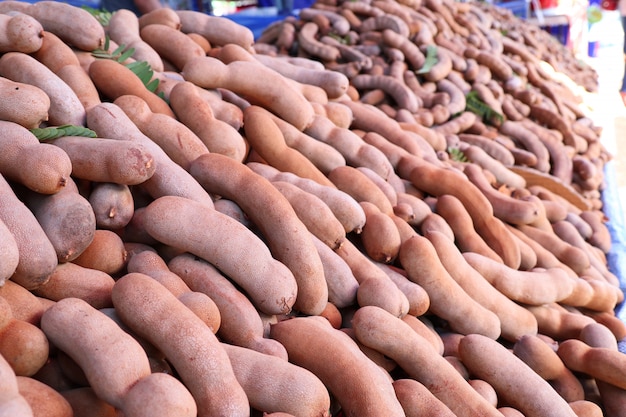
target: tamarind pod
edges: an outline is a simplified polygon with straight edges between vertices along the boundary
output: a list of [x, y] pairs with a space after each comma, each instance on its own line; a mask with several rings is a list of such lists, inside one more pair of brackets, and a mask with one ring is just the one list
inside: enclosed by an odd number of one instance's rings
[[[206, 56], [190, 59], [182, 70], [184, 79], [204, 88], [224, 88], [247, 99], [252, 104], [257, 104], [276, 114], [300, 130], [302, 130], [310, 124], [314, 114], [311, 103], [294, 86], [287, 78], [255, 61], [236, 61], [226, 64], [215, 58]], [[250, 74], [256, 74], [252, 78]], [[273, 86], [269, 90], [268, 86]]]
[[[434, 314], [448, 321], [451, 328], [462, 334], [479, 333], [495, 338], [499, 337], [501, 332], [501, 324], [496, 314], [481, 305], [469, 296], [451, 276], [439, 259], [432, 243], [423, 236], [416, 235], [402, 243], [398, 257], [401, 264], [407, 273], [408, 278], [422, 286], [427, 292], [431, 301], [429, 310]], [[469, 313], [477, 317], [481, 317], [480, 323], [468, 323], [461, 318], [466, 317]]]
[[138, 17], [138, 22], [140, 28], [149, 24], [157, 23], [167, 25], [176, 29], [181, 29], [181, 22], [180, 18], [175, 9], [167, 8], [159, 8], [146, 13], [145, 13]]
[[567, 368], [554, 350], [538, 336], [533, 334], [522, 335], [513, 345], [513, 353], [544, 379], [547, 380], [557, 393], [569, 403], [577, 401], [583, 400], [585, 395], [582, 384], [569, 368]]
[[[502, 345], [482, 335], [467, 335], [459, 342], [459, 353], [461, 359], [471, 373], [491, 384], [495, 389], [499, 397], [519, 410], [526, 416], [572, 416], [576, 415], [565, 400], [540, 376], [524, 364], [521, 360]], [[532, 391], [534, 400], [529, 402], [525, 400]], [[511, 384], [515, 385], [515, 389], [511, 390]], [[498, 364], [494, 372], [494, 363]]]
[[50, 106], [50, 99], [46, 93], [40, 88], [36, 86], [24, 83], [16, 82], [4, 77], [0, 77], [0, 95], [4, 98], [0, 104], [0, 120], [16, 123], [28, 129], [32, 129], [38, 127], [49, 118], [48, 113]]
[[64, 151], [69, 157], [72, 164], [72, 173], [75, 177], [86, 180], [98, 182], [111, 182], [120, 184], [133, 185], [143, 183], [154, 175], [157, 166], [149, 150], [142, 143], [122, 142], [117, 140], [104, 138], [88, 138], [77, 136], [64, 136], [52, 140], [48, 142]]
[[447, 93], [450, 97], [450, 103], [448, 104], [448, 108], [451, 114], [456, 114], [465, 111], [466, 103], [465, 93], [457, 86], [453, 82], [446, 78], [436, 82], [437, 90], [438, 91]]
[[497, 315], [499, 319], [501, 328], [501, 336], [507, 340], [514, 341], [524, 334], [537, 334], [537, 321], [530, 312], [513, 301], [483, 278], [477, 270], [472, 267], [453, 243], [439, 232], [433, 231], [425, 234], [426, 238], [431, 242], [442, 264], [449, 274], [461, 287], [471, 297], [483, 306]]
[[33, 85], [44, 91], [50, 99], [50, 106], [48, 110], [48, 122], [52, 125], [63, 125], [67, 124], [78, 125], [84, 125], [85, 117], [85, 110], [75, 92], [50, 69], [30, 55], [19, 52], [6, 52], [0, 59], [0, 75], [13, 81]]
[[[418, 188], [434, 196], [440, 196], [444, 194], [450, 194], [456, 196], [461, 202], [469, 214], [473, 221], [475, 229], [486, 242], [502, 259], [505, 264], [513, 268], [517, 268], [521, 260], [519, 248], [511, 241], [505, 238], [509, 232], [501, 221], [493, 215], [493, 208], [487, 199], [475, 185], [461, 175], [453, 171], [438, 167], [418, 159], [405, 157], [401, 159], [398, 165], [398, 172], [401, 177], [408, 179]], [[463, 186], [459, 186], [459, 181], [463, 181]]]
[[528, 120], [523, 120], [521, 123], [529, 130], [535, 133], [545, 146], [549, 153], [551, 166], [550, 170], [551, 174], [560, 179], [567, 184], [571, 183], [572, 177], [573, 164], [572, 160], [568, 155], [565, 149], [566, 145], [563, 143], [561, 133], [553, 128], [546, 128]]
[[210, 15], [198, 11], [190, 10], [175, 10], [180, 19], [181, 29], [184, 33], [194, 32], [203, 35], [213, 46], [221, 46], [233, 43], [241, 46], [245, 49], [250, 49], [254, 41], [254, 35], [250, 29], [231, 20], [224, 17]]
[[461, 133], [469, 129], [474, 123], [477, 119], [476, 114], [469, 111], [463, 111], [460, 115], [441, 124], [434, 126], [433, 129], [438, 132], [444, 135], [451, 134], [456, 134]]
[[591, 245], [585, 241], [583, 237], [579, 234], [576, 228], [570, 223], [564, 220], [562, 220], [551, 223], [554, 233], [563, 240], [572, 245], [582, 250], [587, 252], [590, 263], [590, 265], [601, 271], [606, 270], [606, 259], [601, 259], [592, 252], [590, 248]]
[[[446, 147], [444, 135], [419, 123], [412, 123], [400, 122], [400, 125], [403, 129], [411, 131], [415, 133], [426, 140], [432, 147], [436, 151], [444, 151]], [[368, 132], [369, 134], [374, 132]]]
[[315, 85], [324, 89], [329, 99], [339, 98], [346, 93], [349, 82], [348, 78], [343, 74], [337, 72], [324, 69], [310, 69], [299, 66], [279, 57], [272, 57], [267, 55], [255, 54], [254, 58], [270, 68], [291, 79], [300, 83]]
[[215, 209], [220, 212], [227, 215], [232, 218], [249, 228], [252, 228], [253, 226], [248, 217], [237, 203], [231, 200], [223, 198], [218, 198], [214, 203]]
[[142, 40], [152, 47], [161, 58], [173, 64], [178, 70], [182, 70], [187, 61], [195, 57], [206, 56], [204, 49], [185, 33], [179, 30], [163, 24], [150, 24], [139, 29], [139, 33]]
[[[260, 310], [273, 314], [277, 312], [284, 313], [290, 311], [296, 297], [296, 283], [291, 272], [283, 265], [273, 259], [267, 247], [244, 226], [227, 216], [216, 211], [204, 210], [199, 203], [173, 196], [164, 196], [150, 203], [147, 211], [145, 225], [149, 234], [163, 243], [191, 252], [216, 266], [245, 290]], [[194, 219], [194, 224], [206, 223], [206, 227], [198, 238], [203, 244], [189, 247], [189, 242], [186, 238], [182, 240], [175, 231], [185, 226], [182, 215], [185, 211], [194, 216], [187, 219]], [[219, 235], [230, 236], [232, 243], [229, 247], [232, 251], [232, 255], [239, 258], [236, 265], [230, 254], [219, 251], [214, 246], [222, 243], [206, 235], [206, 230], [213, 230]], [[247, 256], [240, 257], [243, 252], [249, 253], [253, 248], [256, 254], [254, 268], [251, 259]], [[246, 274], [252, 270], [261, 271], [255, 275], [255, 281], [246, 280]], [[270, 278], [274, 284], [266, 285]], [[194, 225], [193, 230], [201, 231]]]
[[430, 305], [430, 300], [427, 292], [419, 285], [408, 279], [405, 272], [399, 268], [393, 266], [393, 265], [381, 263], [376, 263], [377, 266], [383, 270], [405, 295], [409, 301], [409, 310], [406, 316], [413, 316], [417, 317], [421, 316], [427, 312]]
[[[526, 245], [533, 249], [537, 257], [536, 267], [543, 268], [550, 268], [554, 267], [569, 268], [560, 261], [557, 258], [550, 250], [544, 247], [521, 231], [517, 227], [510, 225], [506, 226], [513, 235], [520, 240]], [[573, 270], [571, 274], [575, 274]]]
[[343, 191], [351, 196], [359, 203], [365, 201], [372, 203], [383, 213], [388, 215], [393, 213], [393, 205], [381, 189], [363, 173], [353, 166], [346, 165], [335, 168], [328, 173], [328, 177], [338, 189]]
[[419, 105], [413, 92], [401, 81], [389, 75], [378, 75], [360, 74], [350, 79], [354, 88], [365, 90], [376, 89], [380, 89], [393, 98], [398, 107], [402, 109], [405, 109], [413, 113], [417, 111]]
[[4, 299], [10, 308], [12, 317], [17, 320], [21, 320], [39, 327], [40, 318], [44, 309], [37, 296], [20, 285], [10, 280], [6, 280], [0, 288], [0, 297]]
[[20, 415], [18, 416], [30, 417], [34, 416], [32, 409], [24, 396], [20, 395], [17, 378], [15, 373], [8, 362], [4, 357], [0, 356], [0, 375], [2, 375], [2, 394], [0, 405], [0, 416], [6, 417]]
[[354, 277], [359, 284], [357, 291], [357, 302], [359, 306], [368, 305], [375, 305], [385, 310], [398, 317], [401, 317], [407, 314], [409, 306], [408, 299], [381, 269], [351, 241], [347, 240], [342, 246], [335, 251], [349, 267]]
[[[54, 33], [62, 39], [68, 44], [84, 51], [92, 51], [104, 46], [105, 36], [104, 28], [96, 18], [87, 11], [78, 7], [65, 3], [61, 3], [54, 1], [41, 1], [36, 3], [24, 12], [33, 17], [40, 22], [44, 30]], [[80, 27], [74, 27], [73, 22], [81, 22]]]
[[526, 181], [522, 176], [511, 171], [499, 160], [491, 156], [482, 148], [476, 145], [464, 146], [460, 147], [464, 155], [472, 162], [478, 165], [492, 173], [495, 176], [499, 183], [505, 184], [513, 188], [526, 188]]
[[[530, 270], [538, 266], [538, 256], [536, 252], [535, 247], [529, 245], [527, 241], [522, 239], [515, 233], [511, 233], [511, 239], [515, 240], [520, 249], [521, 260], [520, 265], [517, 269], [524, 270]], [[515, 229], [513, 225], [506, 224], [507, 228], [511, 231]], [[562, 265], [558, 261], [554, 264], [560, 266]], [[572, 270], [572, 275], [576, 275], [573, 272]]]
[[261, 107], [255, 106], [250, 106], [244, 110], [244, 130], [247, 141], [254, 150], [269, 164], [273, 166], [280, 171], [292, 172], [301, 177], [305, 178], [309, 178], [321, 184], [329, 186], [333, 186], [332, 182], [311, 162], [303, 155], [296, 150], [288, 146], [279, 127], [273, 120], [271, 113]]
[[128, 116], [139, 129], [143, 133], [159, 145], [171, 159], [183, 168], [187, 168], [190, 163], [201, 154], [209, 152], [207, 145], [192, 129], [181, 121], [162, 114], [153, 112], [146, 101], [136, 95], [123, 95], [114, 100], [114, 104], [118, 105]]
[[9, 52], [20, 52], [29, 54], [37, 51], [42, 46], [44, 30], [40, 22], [27, 14], [18, 12], [13, 14], [4, 14], [0, 15], [0, 52], [4, 53]]
[[[400, 367], [412, 378], [424, 385], [429, 391], [449, 408], [455, 415], [462, 416], [480, 415], [484, 416], [497, 415], [494, 407], [478, 394], [471, 387], [446, 359], [439, 355], [426, 339], [411, 330], [410, 326], [379, 308], [372, 306], [365, 306], [358, 309], [353, 316], [352, 323], [358, 340], [365, 345], [379, 351], [397, 362]], [[441, 387], [444, 380], [445, 390]]]
[[580, 217], [588, 224], [592, 227], [592, 235], [586, 240], [592, 245], [601, 249], [604, 253], [608, 253], [611, 247], [611, 239], [609, 230], [605, 223], [605, 218], [600, 211], [585, 210], [580, 213]]
[[341, 53], [337, 47], [323, 43], [317, 39], [320, 28], [314, 21], [307, 21], [300, 27], [296, 34], [299, 48], [303, 50], [308, 55], [326, 62], [332, 62], [337, 61], [341, 54]]
[[109, 274], [114, 275], [120, 271], [125, 267], [127, 259], [127, 253], [124, 246], [124, 243], [119, 235], [112, 231], [104, 229], [96, 229], [93, 235], [93, 238], [87, 247], [77, 256], [71, 261], [79, 265], [84, 267], [98, 270]]
[[278, 117], [272, 115], [273, 121], [279, 128], [287, 145], [288, 146], [298, 151], [313, 163], [322, 173], [327, 174], [329, 171], [338, 166], [346, 165], [346, 160], [342, 154], [336, 148], [309, 135], [299, 130], [289, 123]]
[[95, 227], [110, 230], [118, 230], [124, 228], [131, 220], [134, 214], [135, 208], [131, 188], [127, 185], [105, 182], [105, 183], [94, 183], [88, 196], [88, 200], [95, 216]]
[[[335, 329], [324, 319], [313, 317], [297, 317], [282, 321], [271, 326], [270, 336], [280, 342], [286, 347], [291, 362], [310, 371], [320, 379], [339, 403], [343, 411], [349, 414], [363, 416], [400, 416], [404, 415], [401, 405], [396, 398], [388, 375], [365, 355], [351, 338], [340, 330]], [[338, 369], [350, 376], [353, 383], [345, 384], [335, 377]], [[340, 358], [334, 367], [329, 367], [325, 359], [329, 355]], [[326, 355], [310, 355], [310, 347], [319, 352], [326, 352]]]
[[413, 70], [419, 70], [423, 65], [425, 61], [425, 56], [416, 44], [410, 41], [408, 37], [403, 35], [397, 31], [388, 28], [383, 30], [382, 31], [382, 42], [389, 47], [396, 48], [403, 52], [407, 62]]
[[[139, 273], [130, 273], [117, 280], [113, 290], [113, 299], [116, 310], [124, 323], [163, 352], [176, 369], [198, 405], [199, 415], [249, 415], [248, 403], [241, 387], [235, 377], [227, 355], [219, 341], [208, 326], [163, 286], [146, 275]], [[169, 338], [172, 334], [179, 334], [176, 341]], [[155, 327], [146, 323], [161, 323]], [[192, 331], [185, 337], [179, 335]]]
[[83, 106], [85, 111], [91, 107], [102, 102], [98, 90], [86, 71], [80, 65], [66, 65], [58, 69], [56, 73], [60, 79], [64, 81], [74, 92]]
[[373, 170], [383, 178], [386, 179], [392, 174], [393, 168], [382, 152], [375, 147], [365, 142], [357, 135], [352, 130], [338, 127], [327, 118], [320, 115], [316, 115], [313, 120], [312, 124], [304, 130], [305, 133], [320, 141], [328, 144], [340, 152], [345, 159], [347, 164], [354, 166], [364, 166]]
[[192, 291], [192, 290], [181, 277], [169, 269], [164, 259], [157, 253], [150, 251], [142, 251], [129, 256], [126, 268], [126, 272], [135, 272], [142, 273], [151, 277], [169, 290], [172, 294], [178, 298], [183, 294]]
[[18, 253], [17, 264], [12, 269], [10, 258], [7, 258], [8, 271], [13, 270], [10, 279], [25, 288], [31, 290], [46, 282], [58, 263], [56, 252], [52, 244], [35, 216], [17, 196], [5, 178], [0, 175], [0, 196], [0, 219], [15, 241]]
[[287, 357], [285, 349], [276, 342], [264, 337], [263, 325], [259, 313], [250, 300], [211, 264], [204, 260], [188, 253], [184, 253], [171, 258], [167, 264], [169, 270], [178, 275], [191, 290], [203, 293], [210, 297], [218, 307], [220, 314], [220, 325], [217, 331], [217, 336], [225, 342], [255, 350], [283, 358]]
[[413, 227], [418, 227], [425, 218], [432, 212], [429, 206], [421, 199], [407, 192], [402, 191], [396, 193], [398, 205], [402, 204], [409, 205], [411, 208], [412, 218], [406, 221]]
[[53, 246], [59, 262], [69, 262], [81, 254], [93, 240], [96, 227], [96, 221], [93, 209], [89, 201], [81, 195], [72, 178], [60, 192], [49, 195], [42, 194], [26, 189], [18, 191], [20, 198], [33, 213]]
[[346, 233], [354, 232], [357, 234], [361, 232], [365, 222], [365, 215], [359, 203], [349, 194], [334, 187], [325, 186], [309, 179], [299, 177], [292, 173], [281, 172], [268, 165], [259, 163], [248, 163], [247, 166], [255, 172], [267, 179], [271, 181], [287, 181], [319, 197], [328, 205], [335, 216], [342, 224]]
[[570, 244], [562, 239], [552, 231], [542, 230], [530, 225], [517, 225], [518, 229], [536, 241], [541, 245], [552, 252], [558, 259], [580, 275], [583, 275], [585, 270], [590, 266], [589, 256], [585, 251]]
[[547, 304], [527, 307], [531, 312], [537, 318], [539, 333], [561, 341], [573, 338], [577, 338], [581, 330], [590, 323], [594, 322], [593, 318], [586, 315], [582, 314], [574, 308], [567, 309], [560, 304], [556, 303]]
[[465, 164], [463, 171], [471, 182], [478, 187], [487, 198], [493, 207], [494, 216], [508, 223], [516, 225], [527, 225], [537, 221], [540, 214], [538, 205], [534, 202], [526, 200], [517, 199], [507, 195], [499, 191], [492, 186], [483, 172], [481, 167], [475, 164]]
[[141, 186], [154, 198], [165, 195], [174, 195], [183, 196], [202, 203], [209, 207], [213, 207], [213, 200], [209, 195], [186, 170], [171, 160], [163, 150], [139, 130], [121, 108], [113, 103], [103, 103], [93, 107], [88, 112], [88, 126], [98, 134], [98, 136], [112, 139], [132, 141], [145, 146], [152, 155], [158, 168], [150, 178]]
[[111, 291], [115, 281], [108, 273], [91, 268], [87, 268], [71, 262], [59, 263], [46, 283], [33, 290], [33, 294], [55, 301], [59, 301], [68, 297], [78, 298], [86, 302], [94, 308], [99, 309], [112, 306], [111, 297]]
[[519, 121], [523, 120], [526, 116], [519, 111], [518, 107], [514, 103], [514, 99], [511, 95], [507, 94], [503, 96], [502, 102], [502, 106], [503, 116], [505, 116], [507, 120], [515, 121]]
[[[573, 371], [579, 372], [583, 372], [598, 380], [606, 382], [622, 389], [626, 389], [626, 384], [623, 378], [624, 370], [626, 366], [623, 356], [619, 351], [610, 348], [590, 346], [584, 342], [576, 339], [571, 339], [560, 342], [557, 352], [558, 356], [562, 359], [566, 366]], [[593, 366], [586, 362], [591, 359]]]
[[108, 59], [97, 59], [89, 65], [88, 73], [94, 84], [100, 93], [112, 100], [114, 100], [123, 95], [132, 94], [140, 97], [147, 102], [153, 112], [165, 114], [171, 117], [175, 117], [174, 113], [167, 102], [151, 91], [144, 85], [143, 81], [136, 76], [130, 68], [119, 62]]
[[433, 395], [423, 384], [416, 380], [411, 378], [401, 378], [393, 381], [393, 385], [396, 396], [401, 403], [407, 417], [415, 417], [436, 415], [443, 417], [454, 417], [455, 415], [443, 402]]
[[299, 218], [305, 225], [309, 231], [333, 250], [340, 246], [345, 239], [345, 231], [342, 225], [329, 208], [320, 198], [286, 181], [273, 181], [272, 183], [289, 202]]
[[[380, 175], [371, 169], [365, 166], [359, 166], [355, 168], [360, 171], [366, 175], [369, 179], [373, 181], [376, 185], [387, 197], [394, 208], [394, 212], [398, 203], [397, 200], [397, 195], [396, 188], [392, 183], [393, 179], [389, 177], [387, 180], [383, 179]], [[401, 184], [397, 188], [400, 189], [405, 189]], [[395, 172], [392, 171], [391, 175], [395, 176]], [[399, 180], [399, 177], [394, 177], [395, 180]]]
[[[130, 10], [124, 9], [118, 9], [112, 13], [108, 23], [107, 32], [111, 40], [120, 45], [124, 45], [126, 49], [133, 48], [133, 52], [132, 57], [137, 61], [144, 61], [149, 64], [152, 70], [158, 72], [164, 71], [163, 61], [161, 55], [154, 49], [152, 45], [141, 37], [140, 31], [143, 26], [140, 24], [139, 17]], [[147, 18], [143, 20], [145, 26]]]
[[423, 235], [430, 231], [437, 231], [441, 233], [452, 242], [454, 241], [455, 237], [453, 229], [450, 227], [444, 218], [435, 212], [431, 212], [424, 220], [419, 227], [420, 233]]
[[70, 404], [74, 413], [74, 417], [85, 417], [89, 416], [94, 417], [115, 417], [117, 412], [114, 406], [101, 399], [96, 396], [91, 387], [74, 387], [59, 392]]
[[255, 409], [267, 412], [284, 412], [290, 415], [307, 416], [329, 416], [328, 411], [330, 407], [330, 399], [328, 390], [319, 378], [310, 371], [285, 360], [267, 355], [242, 347], [221, 343], [228, 355], [236, 377], [246, 393], [251, 406]]
[[578, 232], [585, 240], [589, 239], [593, 232], [593, 230], [589, 223], [582, 219], [579, 213], [571, 212], [573, 211], [566, 211], [566, 215], [565, 218], [559, 218], [559, 220], [564, 220], [570, 223], [575, 227]]
[[511, 137], [514, 140], [522, 144], [523, 147], [537, 156], [537, 163], [534, 167], [542, 172], [549, 172], [550, 168], [550, 155], [547, 148], [535, 134], [527, 129], [520, 122], [506, 121], [499, 128], [500, 132]]
[[397, 256], [401, 243], [401, 237], [395, 224], [389, 215], [380, 211], [376, 205], [367, 201], [360, 201], [366, 215], [366, 222], [359, 236], [360, 240], [363, 245], [366, 254], [374, 261], [385, 263], [390, 263], [394, 261]]
[[[298, 295], [294, 308], [304, 313], [313, 314], [322, 310], [327, 301], [327, 288], [323, 274], [323, 268], [306, 227], [298, 217], [285, 197], [265, 178], [253, 171], [247, 166], [222, 155], [210, 153], [200, 156], [189, 166], [189, 171], [196, 180], [211, 193], [236, 201], [248, 215], [268, 241], [268, 245], [274, 256], [291, 270], [298, 284]], [[293, 247], [299, 247], [299, 251], [293, 251]]]

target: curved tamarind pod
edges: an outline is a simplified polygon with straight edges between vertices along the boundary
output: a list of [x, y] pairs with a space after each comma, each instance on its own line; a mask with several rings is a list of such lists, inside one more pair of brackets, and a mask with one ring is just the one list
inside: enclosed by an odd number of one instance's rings
[[350, 195], [358, 202], [366, 201], [372, 203], [382, 212], [388, 215], [393, 214], [393, 204], [379, 187], [362, 172], [352, 166], [346, 165], [335, 168], [328, 173], [328, 177], [338, 189]]
[[224, 17], [210, 15], [199, 11], [191, 10], [175, 10], [180, 20], [181, 30], [186, 33], [198, 33], [205, 37], [213, 46], [221, 46], [233, 43], [241, 46], [248, 51], [254, 42], [254, 35], [250, 29], [231, 20]]
[[558, 348], [557, 353], [568, 368], [578, 372], [583, 372], [594, 378], [611, 384], [622, 389], [626, 389], [626, 380], [624, 380], [624, 375], [626, 371], [626, 357], [618, 351], [613, 349], [602, 347], [592, 347], [582, 341], [575, 339], [569, 339], [560, 343]]
[[49, 118], [50, 99], [43, 89], [33, 85], [14, 81], [4, 77], [0, 77], [0, 95], [4, 98], [0, 104], [0, 120], [12, 122], [16, 123], [28, 129], [32, 129], [38, 127]]
[[156, 50], [147, 42], [142, 38], [140, 32], [141, 26], [139, 22], [139, 16], [130, 10], [126, 9], [119, 9], [112, 13], [107, 28], [107, 32], [111, 40], [120, 45], [124, 45], [127, 49], [132, 48], [133, 52], [132, 57], [137, 61], [144, 61], [149, 64], [152, 71], [160, 72], [164, 72], [164, 66], [162, 58]]

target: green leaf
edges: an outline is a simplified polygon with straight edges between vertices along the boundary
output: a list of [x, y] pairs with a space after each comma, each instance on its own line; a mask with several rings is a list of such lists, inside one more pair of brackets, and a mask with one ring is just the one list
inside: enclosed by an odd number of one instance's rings
[[494, 110], [479, 98], [476, 91], [470, 91], [466, 96], [466, 110], [474, 113], [479, 116], [485, 122], [490, 123], [494, 121], [501, 123], [504, 121], [504, 116]]
[[458, 148], [452, 147], [448, 147], [447, 151], [450, 156], [454, 161], [463, 162], [469, 162], [469, 161], [465, 154]]
[[437, 46], [433, 45], [428, 45], [426, 53], [425, 61], [423, 65], [420, 69], [416, 71], [416, 74], [423, 74], [427, 73], [431, 70], [434, 65], [438, 63], [437, 52]]
[[71, 125], [60, 125], [62, 126], [40, 128], [36, 128], [29, 130], [41, 141], [50, 140], [65, 136], [76, 136], [93, 138], [97, 137], [96, 132], [83, 126]]
[[104, 26], [108, 26], [112, 13], [103, 9], [98, 9], [88, 6], [84, 5], [80, 7], [87, 11], [97, 19], [100, 24]]

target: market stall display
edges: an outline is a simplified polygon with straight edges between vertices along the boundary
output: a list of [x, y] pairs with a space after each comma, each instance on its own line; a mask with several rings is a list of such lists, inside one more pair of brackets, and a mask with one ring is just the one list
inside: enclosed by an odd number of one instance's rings
[[[0, 189], [0, 384], [9, 395], [0, 396], [0, 414], [30, 416], [53, 402], [76, 416], [110, 415], [141, 416], [415, 416], [435, 410], [441, 415], [618, 416], [626, 397], [623, 352], [626, 324], [615, 314], [625, 296], [608, 256], [614, 249], [603, 198], [604, 168], [611, 157], [600, 141], [601, 131], [587, 114], [584, 98], [598, 90], [597, 74], [554, 37], [506, 10], [486, 3], [445, 0], [377, 0], [370, 2], [320, 0], [298, 13], [272, 22], [258, 35], [233, 20], [196, 11], [165, 9], [140, 18], [124, 12], [109, 14], [55, 2], [0, 1], [0, 14], [7, 36], [0, 40], [0, 75], [9, 106], [0, 106]], [[51, 388], [50, 396], [32, 395], [39, 382]], [[33, 109], [28, 117], [14, 109]]]

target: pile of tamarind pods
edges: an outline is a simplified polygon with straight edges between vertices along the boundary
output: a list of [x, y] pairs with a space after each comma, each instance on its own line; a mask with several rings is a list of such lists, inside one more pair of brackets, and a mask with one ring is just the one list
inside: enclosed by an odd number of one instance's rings
[[[626, 410], [626, 358], [617, 346], [626, 338], [626, 326], [614, 313], [625, 296], [606, 260], [612, 241], [602, 208], [603, 166], [612, 157], [600, 143], [601, 130], [588, 115], [584, 97], [598, 90], [596, 73], [545, 32], [488, 3], [444, 0], [319, 1], [298, 14], [270, 24], [256, 41], [249, 29], [225, 18], [188, 10], [161, 9], [139, 17], [127, 10], [115, 11], [105, 22], [87, 10], [59, 2], [0, 1], [0, 417], [207, 416], [439, 416], [618, 417]], [[41, 141], [35, 132], [55, 127], [63, 133]], [[141, 79], [133, 69], [148, 64], [150, 80]]]

